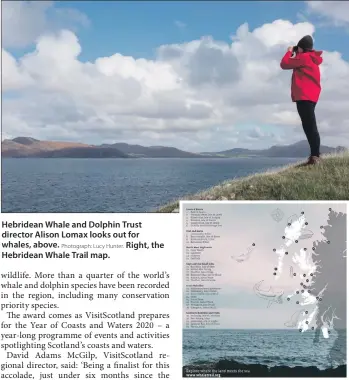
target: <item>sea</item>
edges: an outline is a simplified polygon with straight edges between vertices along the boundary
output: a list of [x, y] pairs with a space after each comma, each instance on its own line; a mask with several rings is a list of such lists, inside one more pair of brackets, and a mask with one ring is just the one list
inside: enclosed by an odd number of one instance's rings
[[[346, 364], [346, 330], [332, 331], [328, 339], [323, 338], [321, 333], [318, 343], [314, 343], [315, 332], [309, 331], [301, 333], [297, 329], [281, 330], [238, 330], [218, 329], [192, 330], [183, 329], [183, 365], [204, 365], [215, 363], [221, 359], [231, 359], [244, 364], [261, 364], [269, 367], [278, 366], [286, 366], [290, 367], [299, 366], [315, 366], [322, 370], [332, 366], [329, 356], [340, 360], [339, 364]], [[336, 344], [333, 343], [337, 337]]]
[[271, 169], [277, 168], [301, 160], [296, 158], [165, 158], [127, 159], [89, 159], [49, 158], [45, 159], [25, 158], [3, 158], [2, 163], [2, 212], [37, 213], [59, 212], [64, 213], [75, 212], [79, 213], [88, 212], [112, 213], [127, 212], [151, 212], [171, 201], [204, 190], [225, 180], [241, 177]]

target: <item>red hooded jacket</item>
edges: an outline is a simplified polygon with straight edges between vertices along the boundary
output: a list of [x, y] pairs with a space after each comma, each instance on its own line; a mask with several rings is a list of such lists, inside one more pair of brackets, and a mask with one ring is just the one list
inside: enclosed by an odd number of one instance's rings
[[314, 51], [299, 53], [294, 57], [292, 57], [293, 52], [288, 51], [281, 60], [280, 67], [285, 70], [293, 69], [291, 92], [291, 97], [293, 102], [304, 100], [308, 100], [313, 102], [317, 102], [321, 93], [320, 74], [319, 66], [323, 61], [322, 56], [322, 51]]

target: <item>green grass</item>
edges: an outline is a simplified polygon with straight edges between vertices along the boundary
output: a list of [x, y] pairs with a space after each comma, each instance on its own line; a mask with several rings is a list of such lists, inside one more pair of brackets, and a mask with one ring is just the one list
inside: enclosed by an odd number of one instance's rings
[[[344, 153], [327, 155], [323, 157], [321, 164], [314, 166], [298, 166], [300, 163], [291, 165], [275, 170], [238, 179], [229, 180], [209, 189], [194, 195], [185, 196], [180, 200], [349, 200], [349, 151]], [[168, 213], [175, 212], [179, 205], [179, 199], [159, 208], [156, 212]]]

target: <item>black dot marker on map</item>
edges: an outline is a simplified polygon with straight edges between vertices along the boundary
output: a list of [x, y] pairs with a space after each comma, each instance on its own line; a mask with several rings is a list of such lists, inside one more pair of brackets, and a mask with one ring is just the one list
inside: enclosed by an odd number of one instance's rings
[[288, 223], [288, 226], [291, 226], [291, 223]]
[[302, 211], [301, 214], [304, 215], [304, 211]]
[[310, 276], [313, 276], [313, 273], [310, 273]]
[[307, 251], [307, 248], [304, 248], [304, 251]]
[[303, 286], [303, 282], [302, 282], [299, 284]]
[[274, 275], [278, 274], [274, 272], [273, 275]]
[[255, 243], [252, 243], [252, 246], [255, 246]]
[[305, 314], [308, 314], [308, 311], [305, 311]]
[[329, 211], [332, 211], [332, 208], [329, 208]]
[[304, 293], [304, 290], [302, 288], [301, 293]]
[[298, 240], [295, 240], [295, 243], [298, 243]]
[[277, 267], [275, 267], [274, 270], [277, 271]]
[[304, 290], [306, 287], [306, 285], [303, 285]]
[[313, 327], [310, 329], [314, 330], [316, 328]]
[[290, 301], [290, 298], [287, 298], [287, 301]]
[[285, 239], [285, 236], [282, 236], [282, 239]]
[[285, 252], [285, 255], [288, 255], [288, 252]]
[[299, 301], [296, 301], [296, 304], [299, 304]]
[[319, 300], [319, 297], [316, 297], [316, 300]]
[[305, 225], [308, 225], [308, 222], [305, 222]]
[[312, 247], [313, 252], [315, 249], [315, 247]]
[[296, 273], [294, 273], [293, 276], [296, 276]]
[[327, 244], [330, 244], [330, 241], [327, 241]]
[[303, 277], [306, 277], [306, 274], [303, 274]]
[[320, 226], [320, 229], [323, 229], [323, 226]]
[[309, 324], [309, 322], [307, 321], [304, 323]]
[[299, 329], [299, 332], [302, 332], [302, 329]]
[[319, 298], [319, 301], [322, 301], [322, 298]]
[[275, 252], [276, 250], [274, 247], [273, 251]]
[[299, 294], [299, 291], [296, 291], [296, 294]]
[[306, 279], [306, 282], [309, 282], [309, 279]]

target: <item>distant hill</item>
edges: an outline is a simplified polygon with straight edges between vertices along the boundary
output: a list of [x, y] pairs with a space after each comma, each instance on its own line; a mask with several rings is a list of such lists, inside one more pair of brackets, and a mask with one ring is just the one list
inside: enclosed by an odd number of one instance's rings
[[203, 155], [188, 152], [177, 149], [177, 148], [161, 146], [153, 146], [147, 147], [139, 145], [132, 145], [125, 143], [116, 143], [109, 145], [105, 144], [101, 146], [111, 147], [115, 148], [128, 155], [133, 156], [143, 157], [160, 158], [199, 158]]
[[[261, 150], [253, 150], [242, 148], [235, 148], [228, 150], [217, 152], [193, 153], [181, 150], [173, 147], [159, 146], [153, 146], [147, 147], [139, 145], [133, 145], [125, 143], [120, 143], [96, 145], [90, 145], [81, 143], [69, 142], [43, 141], [28, 137], [18, 137], [11, 140], [6, 140], [2, 141], [2, 157], [10, 157], [19, 158], [23, 157], [52, 158], [127, 158], [135, 157], [154, 158], [192, 158], [215, 157], [236, 157], [247, 156], [270, 157], [307, 157], [309, 154], [309, 147], [307, 141], [301, 141], [294, 144], [281, 146], [273, 146], [267, 149]], [[326, 146], [321, 146], [321, 153], [331, 153], [345, 151], [347, 148], [341, 147], [334, 148]]]
[[173, 147], [157, 146], [146, 147], [139, 145], [133, 145], [122, 143], [95, 145], [91, 145], [79, 143], [67, 142], [43, 141], [28, 137], [18, 137], [11, 140], [4, 140], [2, 143], [2, 157], [8, 157], [19, 158], [23, 157], [40, 158], [129, 158], [134, 157], [157, 158], [198, 158], [205, 157], [202, 155], [183, 151]]
[[40, 141], [36, 139], [27, 137], [17, 137], [12, 140], [13, 142], [24, 145], [32, 145], [36, 143], [39, 143]]
[[130, 157], [125, 154], [114, 148], [92, 146], [89, 147], [79, 147], [65, 148], [57, 150], [50, 151], [38, 152], [34, 157], [43, 158], [125, 158]]
[[2, 141], [2, 157], [38, 157], [41, 155], [45, 155], [45, 153], [59, 151], [63, 149], [71, 149], [85, 147], [90, 147], [90, 145], [80, 143], [66, 142], [46, 141], [42, 141], [35, 139], [27, 137], [18, 137], [11, 140], [6, 140]]
[[[305, 157], [309, 156], [309, 145], [307, 141], [302, 141], [289, 145], [276, 145], [271, 147], [267, 149], [257, 150], [253, 150], [240, 148], [236, 148], [228, 150], [218, 152], [206, 153], [202, 153], [206, 155], [231, 157], [244, 156], [274, 157], [286, 157], [291, 158], [293, 157], [298, 158]], [[348, 150], [347, 148], [340, 146], [335, 148], [326, 146], [321, 146], [321, 153], [323, 154], [340, 152]]]

